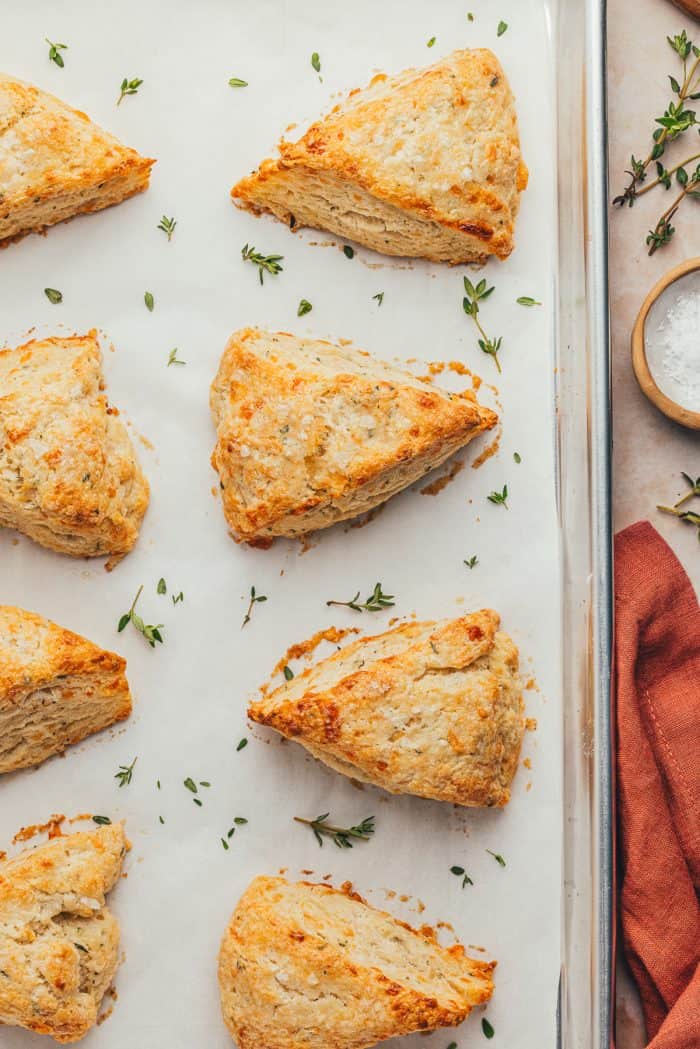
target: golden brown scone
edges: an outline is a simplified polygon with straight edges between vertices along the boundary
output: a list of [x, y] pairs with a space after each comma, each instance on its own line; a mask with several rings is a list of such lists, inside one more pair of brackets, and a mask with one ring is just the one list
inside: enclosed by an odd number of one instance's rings
[[234, 333], [228, 343], [211, 389], [210, 404], [218, 436], [211, 463], [220, 475], [224, 513], [235, 539], [263, 546], [279, 536], [296, 537], [358, 515], [382, 503], [438, 465], [498, 421], [496, 413], [480, 405], [471, 390], [457, 395], [437, 388], [362, 351], [333, 343], [247, 328]]
[[149, 490], [125, 427], [119, 419], [117, 409], [108, 405], [102, 368], [102, 357], [95, 330], [83, 336], [34, 340], [14, 349], [0, 350], [0, 526], [16, 528], [47, 548], [77, 556], [124, 555], [133, 547], [148, 503]]
[[359, 895], [323, 884], [291, 883], [280, 877], [257, 877], [240, 900], [222, 940], [219, 958], [219, 981], [224, 1021], [240, 1049], [366, 1049], [387, 1038], [456, 1025], [466, 1018], [473, 1007], [489, 1000], [493, 991], [492, 974], [495, 964], [467, 957], [461, 944], [445, 949], [423, 930], [416, 930], [366, 903]]
[[148, 187], [152, 159], [144, 158], [93, 123], [85, 114], [33, 86], [0, 73], [0, 248], [14, 240], [85, 212], [93, 212], [118, 203]]
[[528, 172], [521, 155], [514, 99], [501, 65], [489, 49], [456, 51], [427, 69], [409, 69], [396, 76], [376, 75], [366, 89], [353, 91], [323, 119], [313, 124], [299, 141], [279, 143], [280, 158], [265, 160], [256, 172], [238, 182], [230, 193], [238, 205], [256, 213], [270, 212], [293, 228], [308, 226], [327, 230], [388, 255], [411, 256], [452, 263], [483, 262], [490, 254], [505, 259], [513, 249], [514, 224], [521, 192], [527, 186]]
[[66, 1043], [79, 1040], [95, 1025], [102, 1000], [113, 978], [119, 963], [119, 925], [105, 905], [105, 897], [119, 877], [127, 843], [121, 823], [54, 838], [45, 844], [22, 852], [17, 857], [0, 863], [0, 1024], [22, 1027]]
[[392, 793], [406, 793], [467, 806], [504, 806], [510, 798], [510, 786], [516, 770], [524, 729], [522, 692], [518, 669], [518, 649], [509, 637], [498, 630], [500, 618], [494, 611], [484, 610], [452, 620], [409, 623], [383, 634], [358, 639], [251, 704], [247, 713], [255, 721], [269, 726], [300, 743], [323, 763], [351, 778], [378, 785]]
[[12, 606], [0, 606], [0, 774], [36, 765], [89, 735], [128, 717], [132, 709], [131, 696], [125, 673], [126, 661], [114, 653], [100, 648], [86, 639], [35, 614]]

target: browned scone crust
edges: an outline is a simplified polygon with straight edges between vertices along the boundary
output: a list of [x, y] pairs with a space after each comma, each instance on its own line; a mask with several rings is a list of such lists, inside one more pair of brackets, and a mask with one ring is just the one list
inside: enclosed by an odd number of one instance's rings
[[253, 174], [240, 180], [230, 192], [236, 204], [256, 213], [270, 212], [293, 228], [306, 225], [327, 230], [385, 254], [420, 257], [452, 263], [483, 262], [491, 255], [506, 259], [514, 247], [514, 226], [520, 195], [527, 185], [528, 171], [522, 159], [513, 96], [500, 63], [490, 50], [458, 50], [426, 69], [409, 69], [396, 76], [376, 75], [367, 88], [355, 90], [295, 143], [281, 141], [279, 158], [265, 160]]
[[325, 884], [291, 883], [282, 878], [257, 877], [240, 900], [222, 941], [219, 958], [219, 981], [224, 1021], [240, 1049], [366, 1049], [387, 1038], [461, 1024], [473, 1007], [489, 1000], [493, 991], [492, 972], [496, 964], [467, 957], [461, 944], [444, 949], [425, 930], [416, 930], [368, 904], [354, 892], [337, 890]]
[[125, 673], [126, 662], [123, 658], [33, 613], [11, 606], [0, 606], [0, 774], [36, 765], [89, 735], [129, 716], [132, 708], [131, 696]]
[[0, 863], [0, 1024], [22, 1027], [64, 1043], [79, 1041], [95, 1024], [103, 997], [111, 983], [119, 963], [119, 926], [105, 905], [105, 897], [119, 877], [127, 844], [121, 823], [56, 838], [41, 846], [23, 851], [15, 858]]
[[34, 340], [14, 349], [0, 350], [0, 526], [16, 528], [47, 548], [76, 556], [124, 555], [134, 546], [150, 494], [126, 428], [106, 399], [100, 347], [94, 329], [83, 336]]
[[118, 203], [148, 187], [152, 159], [144, 158], [93, 123], [85, 114], [33, 86], [0, 73], [0, 248], [14, 240], [85, 212], [93, 212]]
[[500, 618], [493, 610], [484, 610], [452, 620], [408, 623], [386, 633], [357, 640], [252, 703], [247, 713], [255, 721], [269, 726], [300, 743], [325, 764], [351, 778], [373, 784], [393, 793], [406, 793], [467, 806], [504, 806], [510, 798], [510, 787], [517, 768], [524, 729], [522, 690], [518, 670], [518, 650], [510, 638], [498, 630]]
[[211, 389], [210, 403], [218, 438], [211, 460], [220, 477], [224, 514], [236, 540], [264, 545], [279, 536], [294, 537], [352, 518], [377, 506], [424, 475], [498, 421], [496, 413], [480, 405], [472, 391], [457, 394], [442, 390], [359, 350], [322, 341], [246, 328], [235, 333], [228, 342]]

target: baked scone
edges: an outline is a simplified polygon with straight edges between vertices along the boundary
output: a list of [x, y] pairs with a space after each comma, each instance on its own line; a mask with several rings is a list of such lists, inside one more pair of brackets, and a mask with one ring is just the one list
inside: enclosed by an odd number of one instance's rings
[[222, 940], [219, 958], [219, 981], [224, 1021], [240, 1049], [366, 1049], [387, 1038], [456, 1025], [465, 1019], [473, 1007], [489, 1000], [493, 991], [492, 972], [496, 964], [467, 957], [461, 944], [444, 949], [425, 930], [416, 930], [368, 904], [358, 895], [322, 884], [290, 883], [280, 877], [256, 877], [240, 900]]
[[78, 1041], [95, 1025], [103, 996], [110, 986], [119, 962], [119, 925], [105, 905], [105, 897], [119, 877], [127, 843], [121, 823], [53, 838], [46, 844], [23, 851], [17, 857], [0, 863], [0, 1024], [22, 1027], [64, 1043]]
[[128, 717], [132, 708], [131, 696], [125, 673], [126, 661], [122, 658], [36, 614], [11, 606], [0, 606], [0, 774], [36, 765], [89, 735]]
[[467, 806], [504, 806], [510, 798], [510, 787], [517, 767], [524, 729], [522, 690], [518, 670], [518, 651], [511, 638], [499, 630], [500, 618], [493, 610], [483, 610], [452, 620], [407, 623], [380, 635], [360, 638], [249, 705], [249, 717], [296, 741], [331, 768], [351, 778], [376, 785], [394, 794], [406, 793]]
[[352, 93], [294, 143], [281, 140], [278, 159], [266, 159], [254, 173], [238, 182], [230, 192], [236, 204], [256, 213], [270, 212], [294, 229], [303, 225], [323, 229], [388, 255], [411, 256], [452, 263], [483, 262], [490, 255], [505, 259], [513, 249], [514, 222], [529, 173], [522, 159], [513, 96], [500, 63], [490, 50], [458, 50], [425, 69], [409, 69], [396, 76], [376, 75], [367, 88]]
[[0, 526], [16, 528], [47, 548], [77, 556], [124, 555], [133, 547], [150, 494], [126, 429], [118, 417], [118, 410], [108, 405], [102, 368], [102, 356], [94, 329], [83, 336], [34, 340], [14, 349], [0, 350]]
[[93, 123], [86, 115], [38, 88], [0, 73], [0, 248], [14, 240], [85, 212], [93, 212], [118, 203], [148, 187], [152, 159], [144, 158]]
[[295, 537], [352, 518], [382, 503], [427, 473], [498, 421], [496, 413], [480, 405], [471, 390], [457, 395], [437, 388], [362, 351], [333, 343], [247, 328], [236, 332], [228, 342], [211, 389], [210, 404], [218, 436], [211, 463], [219, 473], [225, 517], [236, 540], [265, 546], [277, 536]]

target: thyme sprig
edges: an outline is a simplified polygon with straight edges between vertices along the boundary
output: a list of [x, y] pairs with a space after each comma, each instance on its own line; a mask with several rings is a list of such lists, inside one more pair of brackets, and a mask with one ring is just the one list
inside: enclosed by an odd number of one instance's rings
[[136, 605], [143, 590], [143, 584], [141, 584], [138, 589], [129, 611], [123, 614], [118, 623], [118, 632], [122, 632], [129, 622], [141, 633], [152, 648], [155, 648], [157, 642], [163, 643], [163, 638], [161, 632], [163, 628], [163, 624], [151, 625], [144, 623], [144, 620], [135, 611]]
[[496, 505], [502, 505], [508, 510], [507, 498], [508, 500], [508, 489], [507, 485], [504, 485], [502, 491], [492, 491], [487, 497], [490, 502]]
[[[656, 126], [652, 134], [652, 147], [644, 160], [631, 155], [630, 167], [626, 172], [629, 176], [629, 183], [620, 194], [613, 199], [613, 205], [632, 207], [637, 198], [659, 186], [669, 191], [675, 181], [682, 189], [672, 206], [666, 209], [648, 235], [646, 240], [650, 255], [669, 242], [675, 232], [672, 221], [679, 206], [687, 196], [698, 196], [700, 187], [700, 168], [693, 174], [688, 173], [687, 167], [700, 159], [700, 152], [696, 150], [682, 161], [666, 169], [661, 160], [669, 144], [678, 139], [698, 123], [696, 110], [686, 103], [700, 99], [700, 49], [687, 36], [684, 29], [680, 34], [667, 38], [667, 42], [682, 63], [682, 77], [680, 81], [674, 75], [669, 75], [670, 88], [675, 98], [671, 99], [661, 115], [654, 119]], [[656, 177], [647, 182], [649, 167], [655, 165]]]
[[475, 287], [466, 276], [464, 278], [464, 288], [466, 293], [463, 299], [463, 308], [465, 313], [473, 319], [480, 335], [477, 342], [483, 352], [493, 357], [499, 374], [502, 370], [498, 355], [502, 342], [502, 336], [494, 339], [488, 337], [479, 319], [479, 303], [487, 299], [494, 290], [493, 286], [487, 288], [487, 282], [483, 278]]
[[369, 841], [375, 830], [375, 817], [371, 816], [364, 819], [360, 824], [347, 828], [337, 827], [327, 822], [330, 813], [326, 812], [311, 820], [299, 817], [294, 817], [295, 821], [310, 827], [320, 847], [323, 847], [323, 836], [330, 837], [336, 846], [340, 848], [352, 848], [354, 840]]
[[177, 224], [177, 222], [174, 217], [168, 217], [164, 214], [157, 226], [157, 229], [166, 233], [168, 241], [171, 241], [174, 232]]
[[143, 80], [139, 78], [134, 78], [130, 80], [128, 78], [124, 78], [121, 83], [120, 88], [120, 94], [117, 101], [117, 105], [120, 105], [123, 99], [128, 95], [133, 95], [137, 93], [139, 88], [142, 84]]
[[242, 249], [241, 253], [243, 261], [249, 261], [258, 266], [260, 284], [264, 284], [264, 273], [266, 272], [272, 275], [277, 275], [284, 270], [280, 262], [284, 259], [284, 256], [276, 254], [267, 255], [257, 252], [254, 246], [250, 246], [246, 243]]
[[263, 603], [267, 601], [267, 595], [257, 595], [255, 586], [252, 586], [250, 592], [250, 601], [244, 618], [241, 627], [242, 630], [252, 618], [252, 614], [255, 604], [259, 603]]
[[359, 603], [360, 594], [359, 590], [350, 601], [328, 600], [326, 606], [343, 606], [348, 607], [355, 611], [360, 612], [366, 611], [371, 612], [376, 612], [395, 605], [394, 596], [383, 593], [381, 583], [377, 582], [372, 592], [366, 599], [364, 603]]
[[700, 497], [700, 477], [694, 480], [691, 476], [684, 472], [681, 475], [688, 485], [688, 491], [675, 503], [671, 506], [657, 504], [657, 509], [662, 512], [675, 516], [684, 523], [689, 524], [697, 528], [698, 539], [700, 542], [700, 514], [694, 511], [686, 509], [682, 509], [689, 500], [695, 497]]
[[119, 765], [119, 771], [115, 774], [114, 778], [119, 780], [119, 786], [120, 788], [130, 784], [132, 780], [134, 767], [138, 759], [136, 755], [131, 764], [127, 766], [123, 765]]
[[68, 48], [68, 45], [61, 43], [55, 43], [45, 37], [46, 44], [49, 44], [49, 59], [53, 62], [60, 68], [64, 68], [65, 63], [60, 51]]

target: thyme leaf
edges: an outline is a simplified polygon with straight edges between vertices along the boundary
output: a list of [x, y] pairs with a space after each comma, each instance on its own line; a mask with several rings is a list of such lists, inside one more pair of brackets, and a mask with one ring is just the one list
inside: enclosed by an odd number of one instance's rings
[[300, 317], [305, 315], [310, 312], [313, 308], [312, 304], [307, 300], [302, 298], [299, 303], [297, 311], [297, 316]]
[[63, 43], [54, 43], [45, 37], [46, 44], [49, 44], [49, 59], [53, 62], [60, 68], [64, 68], [65, 63], [60, 51], [68, 48], [68, 45]]
[[134, 78], [130, 80], [128, 78], [124, 78], [121, 83], [120, 88], [120, 94], [117, 101], [117, 105], [120, 105], [123, 99], [128, 95], [135, 95], [142, 84], [143, 80], [139, 78]]
[[505, 21], [501, 20], [498, 24], [497, 31], [497, 36], [500, 37], [507, 31], [508, 25]]
[[507, 485], [504, 485], [501, 492], [495, 491], [491, 492], [487, 497], [490, 502], [496, 505], [502, 505], [508, 510], [507, 500], [508, 498], [508, 490]]
[[58, 290], [51, 288], [45, 288], [44, 292], [47, 298], [51, 304], [60, 304], [63, 299], [62, 293]]
[[487, 849], [486, 852], [491, 855], [500, 866], [506, 868], [506, 862], [504, 858], [501, 854], [496, 853], [489, 849]]
[[238, 88], [248, 87], [248, 82], [239, 78], [233, 77], [228, 80], [229, 87]]
[[132, 780], [134, 767], [137, 761], [137, 757], [135, 757], [129, 766], [121, 765], [119, 767], [119, 771], [115, 774], [114, 778], [119, 780], [119, 786], [120, 788], [130, 784]]
[[177, 355], [179, 351], [177, 347], [170, 351], [168, 358], [167, 365], [169, 367], [172, 365], [186, 365], [187, 362], [178, 358]]
[[136, 595], [128, 612], [124, 613], [120, 618], [118, 624], [118, 632], [122, 632], [129, 622], [141, 633], [152, 648], [155, 648], [157, 642], [162, 643], [163, 639], [161, 632], [163, 628], [163, 624], [151, 625], [145, 624], [142, 618], [135, 611], [136, 605], [139, 599], [143, 589], [143, 583], [138, 588]]
[[146, 291], [144, 295], [144, 300], [146, 307], [149, 312], [153, 312], [155, 302], [153, 294], [149, 291]]
[[472, 569], [479, 563], [477, 555], [474, 555], [468, 559], [464, 559], [464, 564], [470, 569]]
[[381, 306], [383, 302], [384, 298], [384, 292], [382, 291], [372, 296], [372, 299], [378, 302], [378, 305]]
[[251, 619], [254, 606], [258, 603], [263, 603], [267, 601], [267, 595], [258, 595], [256, 592], [256, 588], [253, 586], [250, 591], [250, 601], [244, 618], [242, 624], [241, 629], [243, 629]]

